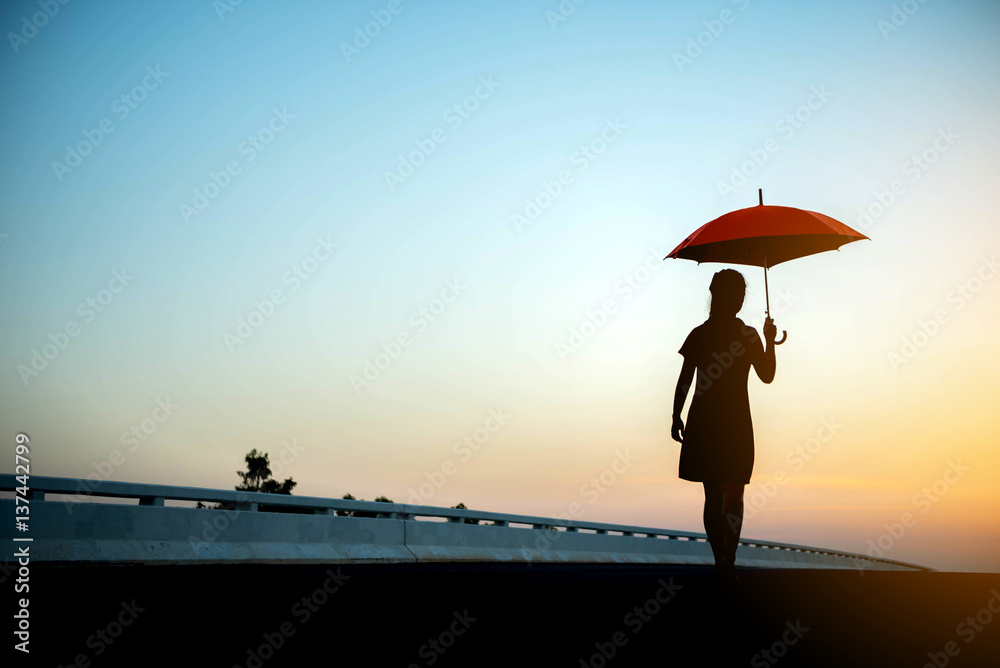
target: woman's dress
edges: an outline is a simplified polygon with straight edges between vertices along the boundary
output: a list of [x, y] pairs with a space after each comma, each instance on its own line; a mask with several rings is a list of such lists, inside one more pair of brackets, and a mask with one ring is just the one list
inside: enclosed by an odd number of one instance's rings
[[754, 462], [754, 440], [747, 385], [750, 366], [763, 361], [764, 348], [757, 331], [738, 318], [710, 319], [692, 331], [678, 352], [695, 364], [697, 371], [694, 394], [685, 425], [679, 463], [679, 477], [688, 481], [749, 484]]

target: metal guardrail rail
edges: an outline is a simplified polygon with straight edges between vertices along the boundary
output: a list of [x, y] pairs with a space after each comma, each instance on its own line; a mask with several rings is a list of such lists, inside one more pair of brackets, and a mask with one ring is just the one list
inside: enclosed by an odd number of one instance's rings
[[[240, 512], [258, 513], [261, 507], [281, 508], [320, 515], [336, 516], [337, 510], [363, 514], [369, 517], [400, 520], [418, 520], [422, 518], [435, 518], [458, 524], [489, 523], [493, 526], [546, 530], [552, 527], [569, 533], [591, 533], [631, 537], [706, 542], [706, 534], [666, 529], [484, 511], [395, 503], [323, 498], [151, 484], [54, 477], [31, 475], [28, 480], [28, 498], [32, 501], [55, 501], [46, 497], [52, 494], [106, 498], [137, 499], [139, 506], [164, 507], [167, 500], [209, 503], [234, 504]], [[905, 569], [930, 571], [934, 569], [899, 561], [876, 558], [872, 556], [779, 542], [743, 539], [740, 546], [813, 554], [878, 563]], [[0, 474], [0, 492], [12, 492], [22, 487], [14, 474]], [[67, 501], [63, 503], [86, 503], [75, 501]], [[193, 508], [191, 512], [203, 512]]]

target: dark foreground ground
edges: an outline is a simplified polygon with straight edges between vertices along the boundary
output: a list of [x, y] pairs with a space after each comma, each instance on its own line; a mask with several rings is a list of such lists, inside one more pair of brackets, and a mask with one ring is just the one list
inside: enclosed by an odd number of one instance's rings
[[[31, 662], [16, 652], [10, 665], [83, 666], [210, 666], [252, 668], [279, 666], [718, 666], [956, 666], [1000, 667], [1000, 574], [741, 570], [741, 587], [732, 591], [716, 587], [709, 568], [521, 565], [357, 566], [334, 568], [306, 566], [90, 567], [58, 568], [31, 566]], [[6, 651], [13, 644], [11, 615], [4, 612]]]

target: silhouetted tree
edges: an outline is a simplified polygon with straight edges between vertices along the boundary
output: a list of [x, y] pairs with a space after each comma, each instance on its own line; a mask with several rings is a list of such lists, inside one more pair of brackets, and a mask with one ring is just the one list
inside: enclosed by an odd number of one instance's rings
[[[337, 516], [346, 516], [350, 517], [354, 516], [354, 512], [346, 510], [335, 510]], [[347, 493], [341, 498], [347, 500], [357, 500], [352, 494]]]
[[[463, 518], [463, 523], [474, 524], [479, 524], [479, 519], [473, 519]], [[459, 502], [456, 506], [451, 507], [457, 509], [461, 509], [466, 510], [467, 508], [463, 502]]]
[[[361, 517], [372, 518], [377, 517], [377, 513], [369, 511], [357, 511], [337, 510], [335, 515], [342, 516], [356, 517], [363, 518]], [[379, 496], [375, 498], [375, 502], [394, 503], [394, 501], [385, 496]], [[358, 500], [352, 494], [348, 493], [341, 497], [346, 500]]]
[[[291, 478], [287, 478], [281, 483], [271, 477], [272, 473], [269, 464], [269, 453], [260, 453], [255, 448], [245, 455], [247, 470], [236, 472], [243, 482], [235, 486], [235, 490], [240, 491], [291, 495], [291, 490], [298, 484]], [[227, 510], [236, 509], [237, 505], [231, 502], [216, 504], [212, 506], [206, 505], [199, 501], [195, 508], [205, 508]], [[274, 507], [267, 510], [279, 510], [283, 512], [308, 512], [303, 510]]]
[[243, 482], [234, 488], [238, 491], [259, 492], [290, 495], [292, 489], [298, 484], [291, 478], [287, 478], [281, 483], [271, 478], [272, 472], [269, 465], [269, 455], [253, 449], [245, 456], [247, 472], [237, 471]]

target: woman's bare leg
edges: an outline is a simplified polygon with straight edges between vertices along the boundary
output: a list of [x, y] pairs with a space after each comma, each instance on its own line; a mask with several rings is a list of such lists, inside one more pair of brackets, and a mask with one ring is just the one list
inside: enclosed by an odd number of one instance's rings
[[724, 544], [724, 560], [729, 564], [735, 564], [736, 553], [740, 538], [742, 528], [744, 508], [743, 498], [745, 485], [737, 483], [725, 483], [721, 485], [722, 499], [722, 508]]
[[711, 546], [716, 565], [724, 561], [725, 549], [726, 529], [723, 516], [724, 502], [723, 488], [721, 484], [704, 482], [705, 498], [705, 504], [703, 517], [706, 535]]

